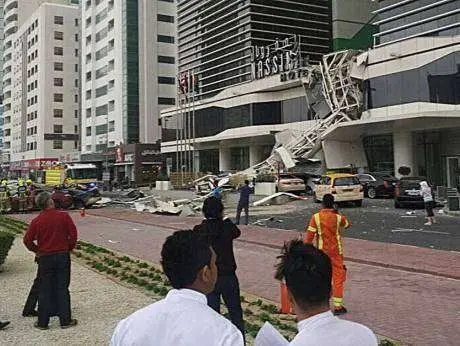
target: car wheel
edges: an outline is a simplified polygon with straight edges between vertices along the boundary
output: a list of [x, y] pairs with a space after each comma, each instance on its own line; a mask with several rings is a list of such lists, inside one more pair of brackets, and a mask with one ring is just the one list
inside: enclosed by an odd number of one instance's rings
[[363, 203], [363, 201], [361, 200], [357, 201], [355, 201], [355, 205], [358, 207], [361, 207]]
[[371, 187], [369, 187], [367, 192], [367, 196], [371, 199], [375, 199], [377, 197], [377, 193], [375, 188]]
[[397, 201], [395, 201], [394, 204], [395, 208], [398, 209], [402, 208], [401, 203]]

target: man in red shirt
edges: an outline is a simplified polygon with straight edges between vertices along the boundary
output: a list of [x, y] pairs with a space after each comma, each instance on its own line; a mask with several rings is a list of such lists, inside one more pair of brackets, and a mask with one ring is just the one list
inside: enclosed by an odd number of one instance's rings
[[53, 306], [57, 306], [57, 314], [60, 319], [61, 328], [68, 328], [77, 324], [77, 320], [71, 318], [70, 297], [69, 289], [70, 279], [70, 252], [75, 248], [77, 240], [77, 229], [71, 218], [67, 213], [56, 210], [53, 199], [49, 193], [43, 192], [37, 196], [37, 206], [43, 211], [32, 221], [24, 238], [24, 243], [27, 248], [38, 256], [38, 272], [40, 280], [38, 303], [38, 320], [34, 326], [39, 329], [48, 329], [48, 325]]

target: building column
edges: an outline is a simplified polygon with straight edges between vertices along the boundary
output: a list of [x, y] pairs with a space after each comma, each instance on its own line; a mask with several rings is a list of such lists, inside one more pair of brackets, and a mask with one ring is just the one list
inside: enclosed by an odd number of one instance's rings
[[221, 172], [230, 171], [231, 169], [231, 149], [229, 148], [225, 148], [221, 147], [220, 149], [219, 147], [219, 171]]
[[263, 153], [264, 155], [264, 147], [262, 146], [250, 146], [249, 149], [249, 159], [250, 167], [256, 165], [264, 160]]
[[412, 132], [394, 132], [393, 135], [394, 166], [396, 178], [400, 178], [403, 176], [398, 173], [398, 169], [402, 166], [410, 167], [411, 171], [411, 175], [416, 175], [416, 171], [414, 149], [414, 145]]
[[197, 150], [196, 149], [193, 153], [193, 171], [196, 172], [200, 172], [200, 152]]

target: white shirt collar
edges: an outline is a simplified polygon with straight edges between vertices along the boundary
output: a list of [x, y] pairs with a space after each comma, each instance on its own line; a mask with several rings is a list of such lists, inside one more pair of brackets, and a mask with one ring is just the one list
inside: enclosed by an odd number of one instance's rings
[[310, 330], [320, 323], [324, 323], [330, 320], [335, 318], [331, 311], [328, 311], [321, 313], [308, 318], [301, 321], [297, 323], [298, 331], [300, 332], [304, 330]]
[[166, 297], [166, 300], [173, 298], [187, 299], [194, 300], [205, 305], [207, 305], [207, 300], [206, 296], [202, 293], [194, 290], [188, 289], [173, 289], [168, 292], [168, 293]]

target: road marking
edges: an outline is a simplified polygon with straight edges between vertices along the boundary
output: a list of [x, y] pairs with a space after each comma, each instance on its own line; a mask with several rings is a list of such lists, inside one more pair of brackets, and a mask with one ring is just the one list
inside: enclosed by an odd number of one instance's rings
[[408, 233], [412, 232], [416, 232], [434, 234], [442, 234], [449, 235], [452, 233], [436, 231], [432, 231], [420, 229], [414, 229], [396, 228], [398, 229], [394, 229], [391, 231], [395, 233], [398, 232], [402, 232], [400, 233], [406, 232]]

